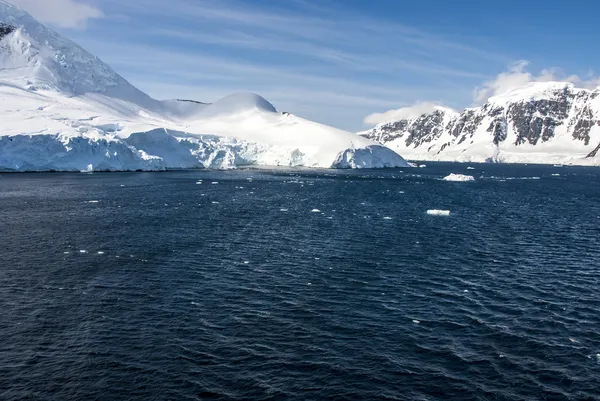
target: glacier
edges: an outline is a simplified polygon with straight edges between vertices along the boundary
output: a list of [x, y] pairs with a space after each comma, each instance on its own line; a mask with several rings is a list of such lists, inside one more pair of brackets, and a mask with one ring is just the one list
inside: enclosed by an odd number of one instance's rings
[[0, 0], [0, 112], [2, 120], [0, 135], [0, 171], [151, 171], [200, 168], [228, 169], [243, 166], [280, 166], [328, 168], [363, 168], [408, 167], [406, 161], [397, 153], [370, 139], [301, 118], [292, 114], [279, 112], [270, 102], [258, 95], [250, 93], [236, 93], [212, 103], [189, 100], [156, 100], [132, 85], [99, 59], [75, 43], [45, 26], [21, 9], [4, 0]]

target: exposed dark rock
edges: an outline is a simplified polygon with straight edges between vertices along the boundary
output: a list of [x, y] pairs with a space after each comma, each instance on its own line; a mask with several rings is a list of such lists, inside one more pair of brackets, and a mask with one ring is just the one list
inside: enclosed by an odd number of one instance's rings
[[8, 24], [4, 22], [0, 22], [0, 39], [16, 30], [16, 27], [12, 25]]
[[[439, 154], [455, 145], [472, 143], [475, 133], [488, 132], [494, 145], [499, 146], [510, 136], [515, 136], [514, 145], [518, 146], [526, 144], [535, 145], [550, 141], [555, 137], [558, 128], [564, 129], [575, 141], [582, 141], [586, 146], [590, 145], [592, 128], [600, 125], [600, 112], [591, 101], [600, 96], [600, 91], [589, 91], [576, 89], [571, 86], [558, 87], [555, 85], [532, 96], [527, 92], [522, 100], [492, 101], [478, 108], [468, 109], [449, 119], [441, 109], [417, 118], [397, 121], [378, 126], [364, 135], [383, 144], [399, 138], [405, 138], [406, 147], [418, 148], [424, 145], [423, 152], [435, 152]], [[444, 133], [448, 133], [453, 138], [449, 143], [435, 143]], [[589, 154], [596, 155], [600, 150], [600, 146]]]

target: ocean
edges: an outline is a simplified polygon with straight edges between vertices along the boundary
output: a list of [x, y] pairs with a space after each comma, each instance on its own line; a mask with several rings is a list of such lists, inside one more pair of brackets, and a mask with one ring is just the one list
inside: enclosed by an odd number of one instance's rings
[[[232, 171], [187, 171], [158, 173], [0, 174], [0, 400], [600, 400], [600, 168], [481, 164], [426, 163], [426, 168], [378, 170], [243, 169]], [[446, 182], [441, 179], [452, 172], [475, 176], [474, 182]], [[451, 211], [448, 216], [426, 214], [433, 209]]]

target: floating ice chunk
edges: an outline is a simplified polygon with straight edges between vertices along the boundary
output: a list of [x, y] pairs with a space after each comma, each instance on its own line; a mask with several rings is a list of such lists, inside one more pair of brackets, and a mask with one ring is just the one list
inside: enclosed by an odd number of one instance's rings
[[202, 181], [198, 181], [197, 180], [196, 185], [200, 185], [204, 183]]
[[401, 194], [405, 194], [405, 191], [400, 191], [397, 193]]
[[448, 210], [440, 210], [435, 209], [431, 210], [427, 210], [427, 214], [429, 215], [442, 216], [448, 216], [450, 215], [450, 211]]
[[211, 182], [212, 185], [216, 185], [220, 183], [218, 182], [214, 181], [216, 182]]
[[460, 182], [474, 181], [475, 179], [474, 177], [469, 175], [457, 174], [451, 173], [451, 174], [443, 178], [443, 180], [447, 181]]
[[106, 253], [102, 251], [98, 251], [97, 254], [99, 255], [103, 255]]
[[412, 322], [416, 324], [419, 324], [422, 323], [418, 320], [412, 320]]
[[92, 200], [88, 201], [88, 203], [98, 203], [101, 201], [97, 200]]
[[422, 164], [418, 166], [420, 167], [418, 168], [424, 168], [428, 167], [424, 164]]
[[245, 264], [249, 264], [251, 262], [247, 261], [242, 262]]
[[283, 208], [279, 210], [282, 212], [286, 212], [289, 210], [285, 208]]
[[553, 176], [557, 177], [561, 175], [559, 174], [552, 174], [552, 176]]
[[466, 170], [475, 170], [475, 168], [470, 166], [466, 168], [468, 169]]
[[386, 217], [383, 217], [384, 220], [392, 220], [392, 217], [384, 216]]
[[219, 204], [219, 202], [215, 201], [210, 202], [213, 204]]
[[65, 254], [70, 254], [70, 252], [69, 251], [66, 251], [62, 253], [64, 254], [67, 255]]
[[569, 338], [569, 341], [573, 343], [578, 343], [579, 341], [573, 338]]
[[120, 187], [125, 187], [125, 185], [121, 184]]
[[87, 250], [80, 250], [79, 252], [82, 254], [86, 254], [87, 252]]
[[322, 212], [318, 209], [314, 209], [310, 211], [313, 213], [318, 213]]

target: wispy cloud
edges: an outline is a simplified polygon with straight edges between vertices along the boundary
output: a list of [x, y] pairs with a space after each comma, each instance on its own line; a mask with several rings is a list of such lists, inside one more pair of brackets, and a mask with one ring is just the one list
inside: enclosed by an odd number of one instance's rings
[[83, 0], [9, 0], [13, 4], [20, 7], [28, 12], [42, 22], [62, 28], [73, 28], [80, 29], [84, 28], [89, 20], [102, 18], [104, 14], [101, 9]]
[[493, 79], [485, 82], [474, 90], [474, 100], [476, 104], [481, 104], [488, 100], [490, 97], [503, 94], [532, 82], [543, 82], [560, 81], [573, 83], [579, 87], [590, 89], [594, 89], [600, 85], [600, 77], [594, 76], [591, 71], [587, 78], [582, 78], [577, 75], [568, 75], [558, 68], [550, 68], [541, 70], [538, 74], [526, 70], [530, 63], [525, 60], [519, 60], [509, 66], [508, 70], [499, 74]]
[[381, 113], [374, 113], [367, 116], [364, 120], [365, 124], [373, 125], [406, 119], [415, 118], [427, 113], [432, 112], [441, 105], [437, 102], [425, 101], [423, 102], [418, 102], [410, 106], [402, 107], [403, 108], [389, 110]]
[[[238, 0], [94, 0], [92, 8], [106, 17], [101, 23], [89, 23], [88, 29], [69, 33], [71, 37], [106, 61], [131, 82], [158, 98], [189, 97], [208, 102], [233, 91], [252, 90], [266, 97], [276, 105], [309, 118], [350, 130], [359, 130], [363, 125], [363, 117], [388, 109], [393, 112], [408, 107], [417, 99], [436, 99], [438, 103], [458, 108], [472, 104], [474, 87], [490, 92], [493, 73], [518, 57], [504, 53], [491, 41], [479, 36], [451, 36], [439, 30], [433, 33], [423, 28], [358, 12], [339, 0], [288, 0], [284, 2], [253, 2]], [[84, 4], [82, 0], [55, 0], [64, 2]], [[18, 0], [42, 3], [46, 0]]]
[[[556, 67], [543, 69], [536, 74], [528, 70], [529, 60], [519, 60], [509, 65], [506, 71], [501, 72], [494, 77], [475, 87], [473, 91], [473, 106], [482, 105], [492, 97], [504, 94], [534, 82], [551, 82], [555, 81], [572, 83], [578, 87], [588, 89], [594, 89], [600, 86], [600, 78], [591, 71], [583, 78], [577, 75], [568, 75], [562, 70]], [[396, 109], [388, 110], [384, 112], [368, 114], [364, 119], [364, 123], [370, 126], [387, 122], [410, 118], [414, 118], [426, 113], [430, 113], [440, 106], [440, 101], [422, 101]]]

